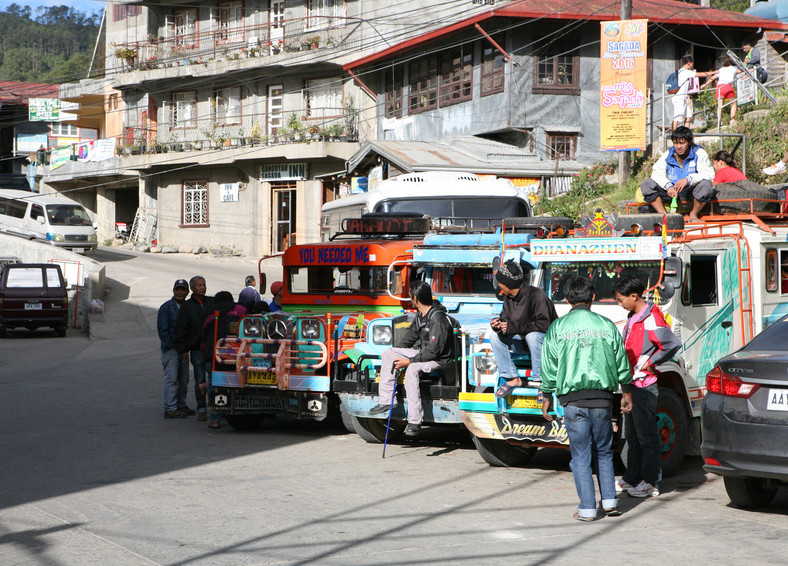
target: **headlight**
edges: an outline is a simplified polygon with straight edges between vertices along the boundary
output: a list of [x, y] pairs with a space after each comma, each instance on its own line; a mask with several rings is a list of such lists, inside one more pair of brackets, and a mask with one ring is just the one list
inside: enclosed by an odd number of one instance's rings
[[244, 321], [243, 331], [243, 335], [246, 337], [258, 338], [262, 336], [262, 320], [258, 318], [254, 319], [248, 319]]
[[88, 239], [88, 241], [93, 242], [97, 242], [97, 235], [95, 234], [91, 234]]
[[61, 242], [65, 241], [64, 237], [62, 234], [54, 233], [47, 233], [46, 238], [48, 241]]
[[319, 337], [320, 331], [320, 325], [318, 321], [314, 319], [307, 319], [302, 322], [301, 327], [301, 334], [302, 338], [307, 339], [315, 339]]
[[474, 365], [476, 370], [481, 373], [489, 375], [495, 373], [497, 370], [497, 364], [494, 355], [490, 352], [488, 355], [476, 355], [474, 358]]
[[391, 326], [387, 325], [378, 325], [373, 327], [373, 343], [377, 345], [391, 345], [392, 341], [392, 330]]

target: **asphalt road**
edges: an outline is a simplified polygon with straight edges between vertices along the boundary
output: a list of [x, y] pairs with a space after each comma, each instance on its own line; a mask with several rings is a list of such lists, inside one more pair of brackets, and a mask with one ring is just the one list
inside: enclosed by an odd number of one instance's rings
[[281, 418], [268, 419], [256, 432], [237, 433], [226, 425], [214, 432], [194, 419], [162, 419], [162, 376], [155, 333], [156, 308], [168, 297], [174, 279], [200, 273], [207, 278], [209, 294], [225, 288], [237, 295], [246, 274], [255, 272], [256, 260], [142, 254], [100, 250], [110, 281], [105, 314], [91, 324], [92, 339], [75, 329], [62, 339], [45, 332], [11, 332], [0, 348], [0, 565], [224, 565], [583, 564], [777, 564], [783, 562], [788, 534], [788, 494], [783, 492], [767, 511], [743, 511], [730, 506], [720, 478], [703, 473], [699, 458], [688, 459], [678, 476], [664, 480], [660, 497], [648, 500], [620, 499], [625, 515], [584, 524], [571, 519], [577, 500], [566, 451], [540, 450], [526, 469], [489, 468], [477, 455], [464, 429], [426, 428], [420, 439], [393, 444], [381, 459], [381, 446], [368, 444], [336, 425]]

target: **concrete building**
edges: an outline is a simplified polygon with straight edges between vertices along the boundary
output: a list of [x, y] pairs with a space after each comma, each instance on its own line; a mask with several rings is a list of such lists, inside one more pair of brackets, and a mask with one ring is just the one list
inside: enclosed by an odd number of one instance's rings
[[[115, 222], [140, 217], [161, 244], [222, 247], [258, 256], [281, 252], [290, 244], [320, 240], [320, 206], [357, 177], [439, 168], [507, 176], [526, 183], [535, 181], [555, 193], [565, 190], [572, 175], [584, 165], [609, 157], [599, 152], [599, 21], [618, 19], [618, 7], [595, 0], [579, 4], [567, 1], [441, 2], [422, 0], [404, 5], [386, 0], [252, 0], [172, 2], [148, 0], [107, 6], [105, 80], [63, 86], [60, 97], [80, 103], [83, 119], [99, 120], [99, 137], [115, 139], [116, 155], [104, 160], [67, 163], [55, 170], [40, 166], [36, 171], [43, 192], [79, 189], [69, 195], [97, 214], [100, 240], [111, 238]], [[649, 18], [650, 132], [656, 131], [661, 85], [683, 53], [694, 53], [699, 69], [711, 68], [724, 50], [761, 29], [783, 29], [783, 23], [668, 0], [634, 0], [633, 18]]]

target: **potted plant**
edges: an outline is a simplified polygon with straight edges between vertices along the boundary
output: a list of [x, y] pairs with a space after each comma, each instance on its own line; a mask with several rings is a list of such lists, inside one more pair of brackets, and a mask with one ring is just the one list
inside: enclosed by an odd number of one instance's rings
[[262, 133], [262, 128], [260, 122], [257, 120], [255, 120], [252, 125], [250, 130], [250, 134], [252, 139], [252, 145], [260, 141]]
[[303, 132], [303, 127], [296, 113], [291, 113], [286, 124], [286, 128], [289, 134], [294, 141], [300, 141], [302, 132]]
[[339, 141], [339, 138], [342, 133], [342, 126], [336, 123], [332, 123], [327, 129], [327, 132], [330, 137], [332, 141]]
[[311, 49], [318, 49], [319, 47], [320, 39], [321, 39], [319, 35], [316, 35], [308, 37], [306, 39], [307, 43], [308, 42]]
[[123, 60], [128, 66], [133, 67], [136, 61], [137, 57], [137, 50], [126, 46], [116, 48], [114, 55], [119, 59]]

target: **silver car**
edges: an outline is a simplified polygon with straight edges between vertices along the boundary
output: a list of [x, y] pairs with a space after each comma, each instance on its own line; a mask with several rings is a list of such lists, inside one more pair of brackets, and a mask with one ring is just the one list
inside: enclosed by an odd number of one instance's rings
[[788, 486], [788, 376], [788, 315], [759, 334], [740, 350], [721, 359], [705, 378], [707, 391], [702, 410], [702, 452], [705, 470], [723, 476], [726, 490], [732, 502], [739, 507], [754, 508], [768, 506], [781, 486]]

